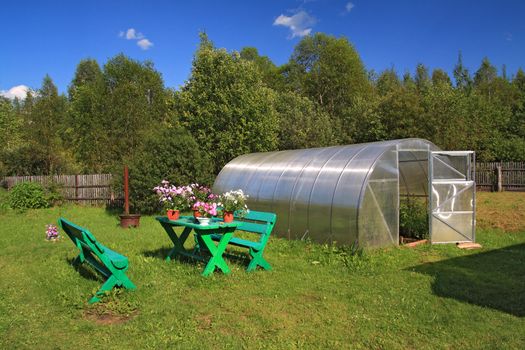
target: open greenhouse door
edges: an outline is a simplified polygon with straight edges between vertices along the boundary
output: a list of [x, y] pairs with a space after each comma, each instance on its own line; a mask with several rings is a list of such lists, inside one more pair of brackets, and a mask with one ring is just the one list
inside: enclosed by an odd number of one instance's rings
[[474, 172], [475, 166], [475, 155], [473, 151], [439, 151], [437, 152], [429, 152], [429, 225], [430, 239], [432, 243], [444, 243], [475, 242], [475, 176]]

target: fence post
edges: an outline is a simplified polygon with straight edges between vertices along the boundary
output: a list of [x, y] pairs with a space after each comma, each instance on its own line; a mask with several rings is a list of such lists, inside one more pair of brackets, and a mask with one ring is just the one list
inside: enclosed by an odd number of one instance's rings
[[502, 172], [502, 168], [501, 164], [497, 164], [499, 165], [496, 165], [496, 175], [496, 191], [498, 192], [502, 192], [503, 190]]
[[78, 174], [76, 174], [75, 177], [75, 199], [78, 205], [79, 202], [80, 203], [78, 196]]

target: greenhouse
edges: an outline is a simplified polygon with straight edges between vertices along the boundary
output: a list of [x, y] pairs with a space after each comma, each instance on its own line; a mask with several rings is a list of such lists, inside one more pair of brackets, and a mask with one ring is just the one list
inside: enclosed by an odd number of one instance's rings
[[[399, 198], [408, 197], [423, 198], [430, 206], [430, 232], [433, 243], [474, 241], [474, 205], [475, 185], [472, 179], [473, 152], [443, 152], [431, 142], [421, 139], [402, 139], [353, 145], [247, 154], [233, 159], [222, 169], [213, 186], [216, 193], [242, 188], [249, 197], [249, 207], [255, 210], [276, 212], [278, 219], [273, 233], [291, 239], [309, 239], [323, 243], [352, 244], [357, 241], [361, 246], [378, 247], [399, 244]], [[432, 160], [429, 167], [429, 156]]]

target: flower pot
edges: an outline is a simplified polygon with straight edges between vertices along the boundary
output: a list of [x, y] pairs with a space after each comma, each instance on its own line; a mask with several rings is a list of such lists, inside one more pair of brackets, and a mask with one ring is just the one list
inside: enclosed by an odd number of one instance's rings
[[223, 215], [223, 219], [225, 223], [227, 223], [232, 222], [234, 218], [234, 214], [233, 211], [224, 211]]
[[201, 217], [201, 213], [197, 210], [193, 210], [193, 214], [194, 218], [196, 218]]
[[209, 225], [211, 218], [205, 217], [199, 216], [201, 217], [197, 217], [197, 221], [198, 220], [200, 225], [205, 226]]
[[167, 210], [167, 215], [169, 220], [178, 220], [180, 216], [180, 211], [178, 210]]

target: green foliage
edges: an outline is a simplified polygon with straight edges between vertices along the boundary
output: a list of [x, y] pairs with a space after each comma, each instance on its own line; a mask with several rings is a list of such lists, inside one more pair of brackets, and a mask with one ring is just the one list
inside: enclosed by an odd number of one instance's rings
[[327, 114], [308, 98], [300, 96], [293, 92], [284, 92], [278, 95], [276, 103], [276, 108], [279, 115], [279, 149], [295, 149], [316, 147], [329, 146], [332, 142], [331, 120]]
[[399, 234], [405, 237], [420, 239], [428, 238], [428, 216], [427, 207], [424, 201], [420, 200], [417, 198], [408, 198], [408, 199], [400, 201], [399, 216]]
[[201, 42], [193, 63], [192, 74], [188, 82], [176, 96], [176, 111], [182, 125], [190, 131], [199, 145], [199, 150], [210, 155], [216, 174], [228, 162], [241, 154], [274, 150], [277, 148], [278, 117], [274, 105], [276, 96], [274, 91], [264, 85], [260, 72], [253, 62], [243, 59], [236, 53], [230, 54], [224, 50], [214, 48], [204, 33], [201, 37]]
[[47, 197], [46, 192], [43, 186], [37, 183], [24, 182], [16, 185], [10, 190], [9, 195], [9, 204], [11, 208], [16, 209], [38, 209], [51, 207]]
[[[128, 161], [130, 175], [130, 200], [133, 211], [143, 213], [156, 213], [161, 209], [156, 193], [152, 190], [164, 179], [175, 185], [180, 185], [192, 183], [209, 184], [213, 183], [213, 168], [208, 154], [201, 148], [187, 131], [181, 128], [174, 128], [162, 127], [147, 137], [142, 148], [138, 151], [136, 156], [131, 157]], [[117, 187], [121, 189], [122, 168], [119, 168], [115, 173], [115, 178], [118, 179]]]
[[346, 38], [336, 38], [319, 32], [312, 36], [306, 36], [296, 46], [290, 61], [283, 71], [291, 88], [309, 98], [320, 105], [328, 114], [331, 118], [333, 133], [336, 142], [343, 143], [352, 143], [351, 131], [357, 118], [349, 112], [355, 98], [366, 95], [371, 92], [371, 85], [369, 81], [363, 64], [356, 50]]

